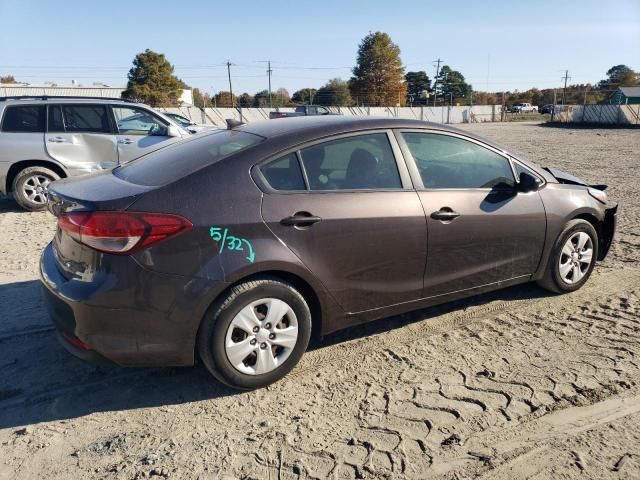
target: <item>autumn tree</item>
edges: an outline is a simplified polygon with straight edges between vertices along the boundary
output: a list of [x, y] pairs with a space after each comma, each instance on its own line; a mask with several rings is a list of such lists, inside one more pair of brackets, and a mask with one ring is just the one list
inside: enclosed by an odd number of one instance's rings
[[128, 74], [128, 82], [126, 90], [122, 93], [122, 97], [146, 103], [152, 106], [174, 106], [178, 104], [178, 99], [185, 84], [173, 74], [174, 68], [163, 55], [147, 49], [143, 53], [139, 53], [133, 60], [133, 65]]
[[317, 93], [317, 89], [313, 88], [303, 88], [293, 93], [292, 98], [291, 96], [291, 101], [296, 104], [313, 104]]
[[192, 90], [194, 105], [199, 108], [203, 108], [212, 106], [211, 101], [208, 94], [206, 93], [203, 94], [197, 87]]
[[428, 96], [431, 92], [431, 81], [425, 71], [413, 71], [411, 72], [407, 72], [405, 76], [405, 80], [407, 88], [407, 102], [411, 104], [426, 105], [428, 101]]
[[353, 76], [350, 80], [349, 85], [352, 97], [356, 97], [358, 102], [374, 106], [393, 106], [404, 103], [406, 95], [406, 85], [404, 81], [404, 70], [400, 56], [400, 48], [393, 42], [388, 34], [381, 32], [375, 32], [366, 36], [359, 45], [357, 59], [357, 65], [352, 69]]
[[215, 96], [215, 102], [217, 107], [222, 108], [228, 108], [232, 107], [237, 104], [235, 94], [232, 98], [231, 92], [227, 91], [219, 91]]
[[317, 103], [321, 105], [340, 106], [351, 106], [353, 103], [348, 84], [347, 82], [339, 78], [334, 78], [329, 81], [317, 91]]
[[0, 84], [13, 84], [17, 83], [16, 79], [11, 75], [7, 75], [5, 76], [0, 76]]

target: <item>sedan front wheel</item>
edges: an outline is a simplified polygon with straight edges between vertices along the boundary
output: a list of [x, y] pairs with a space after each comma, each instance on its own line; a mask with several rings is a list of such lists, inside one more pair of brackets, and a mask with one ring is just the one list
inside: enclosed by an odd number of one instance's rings
[[577, 290], [587, 281], [593, 270], [598, 254], [598, 238], [597, 233], [592, 224], [582, 219], [574, 219], [567, 223], [555, 243], [547, 263], [547, 269], [543, 278], [538, 282], [540, 286], [556, 293], [564, 293]]

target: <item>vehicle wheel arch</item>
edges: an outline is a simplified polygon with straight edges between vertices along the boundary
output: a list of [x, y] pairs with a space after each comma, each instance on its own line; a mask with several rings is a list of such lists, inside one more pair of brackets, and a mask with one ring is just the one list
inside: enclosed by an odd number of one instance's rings
[[20, 171], [26, 168], [33, 167], [41, 167], [50, 169], [60, 176], [60, 178], [65, 178], [68, 176], [66, 171], [58, 163], [48, 160], [21, 160], [11, 165], [7, 173], [6, 182], [5, 181], [6, 192], [9, 193], [13, 191], [13, 181]]
[[[289, 284], [297, 290], [304, 298], [308, 305], [311, 314], [312, 326], [311, 338], [319, 338], [322, 333], [322, 305], [319, 297], [316, 291], [309, 282], [299, 275], [285, 270], [266, 270], [259, 272], [251, 273], [236, 279], [231, 283], [211, 301], [201, 318], [198, 326], [198, 330], [196, 334], [196, 339], [199, 337], [202, 324], [206, 314], [210, 309], [215, 308], [217, 304], [225, 299], [234, 287], [242, 283], [258, 280], [275, 280], [285, 282]], [[198, 357], [197, 344], [196, 340], [194, 350], [195, 359]]]
[[579, 219], [585, 220], [591, 224], [594, 228], [597, 234], [598, 240], [598, 252], [602, 251], [603, 241], [603, 221], [598, 218], [597, 216], [592, 213], [588, 212], [584, 212], [574, 216], [570, 219], [568, 221]]

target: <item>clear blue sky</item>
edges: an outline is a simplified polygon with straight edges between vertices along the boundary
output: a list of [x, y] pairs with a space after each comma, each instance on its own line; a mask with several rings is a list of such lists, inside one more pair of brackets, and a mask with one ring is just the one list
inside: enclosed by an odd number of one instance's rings
[[234, 93], [255, 92], [267, 87], [265, 60], [272, 60], [274, 90], [283, 86], [291, 92], [303, 87], [318, 87], [331, 77], [349, 78], [360, 40], [370, 31], [385, 30], [400, 47], [407, 70], [426, 70], [431, 78], [435, 71], [433, 60], [439, 57], [454, 69], [461, 71], [476, 90], [522, 90], [532, 87], [559, 87], [564, 70], [568, 68], [572, 83], [598, 82], [613, 64], [626, 64], [640, 70], [640, 0], [563, 0], [425, 1], [279, 1], [186, 1], [0, 0], [0, 75], [12, 74], [19, 80], [35, 83], [50, 81], [70, 85], [72, 78], [86, 85], [98, 80], [115, 85], [126, 85], [126, 74], [136, 53], [148, 48], [165, 54], [175, 66], [175, 73], [189, 84], [211, 92], [228, 88], [225, 63], [228, 59], [237, 66], [232, 67]]

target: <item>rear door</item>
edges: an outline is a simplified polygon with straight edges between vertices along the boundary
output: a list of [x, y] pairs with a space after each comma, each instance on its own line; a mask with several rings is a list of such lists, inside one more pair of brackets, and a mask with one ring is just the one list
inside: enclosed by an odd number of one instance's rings
[[48, 104], [47, 109], [47, 131], [45, 135], [45, 146], [49, 155], [67, 168], [82, 168], [88, 165], [96, 166], [102, 163], [106, 165], [114, 164], [117, 160], [116, 140], [109, 117], [107, 104], [66, 104]]
[[344, 310], [351, 313], [364, 311], [418, 299], [421, 295], [427, 244], [425, 217], [419, 198], [413, 189], [404, 162], [397, 162], [399, 151], [391, 132], [376, 131], [369, 133], [337, 137], [304, 147], [263, 164], [257, 171], [266, 192], [263, 199], [262, 214], [268, 226], [324, 284]]
[[140, 107], [121, 105], [113, 105], [112, 109], [117, 129], [117, 145], [119, 162], [124, 163], [180, 140], [182, 137], [168, 137], [168, 123], [148, 110]]
[[519, 193], [514, 189], [515, 179], [510, 159], [501, 152], [463, 136], [439, 132], [405, 131], [398, 136], [406, 157], [413, 160], [409, 166], [427, 218], [429, 245], [425, 277], [425, 297], [432, 297], [503, 281], [528, 277], [536, 270], [543, 248], [546, 229], [546, 214], [538, 192]]

